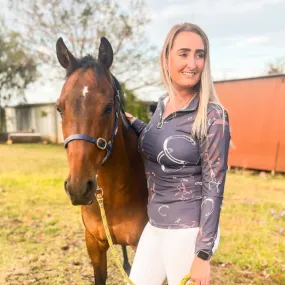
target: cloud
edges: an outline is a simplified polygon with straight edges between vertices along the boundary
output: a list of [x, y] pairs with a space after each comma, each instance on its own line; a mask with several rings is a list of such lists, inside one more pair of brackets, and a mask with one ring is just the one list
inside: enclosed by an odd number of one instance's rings
[[230, 0], [211, 1], [207, 0], [175, 1], [164, 1], [151, 1], [150, 4], [152, 11], [152, 21], [150, 29], [151, 40], [160, 45], [170, 28], [175, 24], [185, 22], [192, 22], [199, 25], [206, 32], [210, 39], [241, 36], [239, 37], [254, 37], [257, 35], [266, 35], [273, 32], [285, 30], [284, 12], [285, 8], [285, 0], [254, 0], [246, 1], [242, 0], [238, 1]]
[[270, 39], [270, 37], [266, 36], [260, 36], [256, 37], [252, 37], [247, 39], [247, 43], [250, 44], [260, 44], [268, 42]]
[[270, 37], [268, 36], [253, 36], [255, 37], [251, 37], [243, 39], [233, 39], [231, 40], [235, 42], [229, 45], [228, 44], [228, 48], [245, 48], [250, 46], [264, 44], [269, 42], [270, 41]]
[[[155, 17], [171, 19], [183, 16], [189, 17], [191, 14], [198, 15], [203, 15], [215, 17], [222, 15], [229, 14], [242, 14], [252, 12], [256, 13], [259, 10], [264, 10], [265, 6], [267, 7], [273, 7], [280, 4], [284, 4], [284, 0], [252, 0], [248, 1], [240, 0], [241, 1], [233, 0], [221, 0], [217, 1], [207, 0], [191, 0], [186, 2], [185, 0], [176, 0], [152, 1], [148, 0], [147, 3], [157, 12], [153, 15]], [[156, 4], [152, 3], [155, 2]]]

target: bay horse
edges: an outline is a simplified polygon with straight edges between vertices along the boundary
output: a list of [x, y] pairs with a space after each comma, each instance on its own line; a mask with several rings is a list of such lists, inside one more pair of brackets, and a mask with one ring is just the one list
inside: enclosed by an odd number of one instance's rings
[[101, 218], [98, 204], [94, 196], [98, 185], [103, 189], [105, 211], [113, 243], [122, 245], [124, 260], [124, 268], [129, 271], [130, 267], [127, 258], [126, 245], [131, 245], [135, 250], [147, 220], [147, 199], [148, 195], [146, 179], [142, 159], [137, 148], [138, 141], [137, 136], [125, 116], [123, 108], [123, 97], [122, 90], [116, 78], [109, 72], [113, 61], [113, 52], [112, 47], [108, 40], [103, 37], [100, 42], [98, 60], [89, 55], [81, 59], [75, 58], [68, 49], [61, 38], [57, 39], [56, 48], [57, 58], [62, 67], [66, 70], [66, 80], [62, 88], [60, 97], [57, 101], [56, 106], [62, 117], [62, 129], [64, 138], [69, 168], [69, 174], [64, 184], [65, 190], [70, 198], [73, 205], [81, 205], [82, 218], [85, 228], [85, 237], [87, 250], [93, 266], [95, 285], [105, 285], [107, 277], [107, 260], [106, 253], [109, 247], [106, 237]]

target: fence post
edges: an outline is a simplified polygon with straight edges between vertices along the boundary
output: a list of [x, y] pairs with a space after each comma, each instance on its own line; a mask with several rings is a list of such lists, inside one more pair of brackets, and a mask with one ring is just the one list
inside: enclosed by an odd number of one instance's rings
[[271, 172], [271, 173], [274, 177], [276, 170], [277, 164], [279, 152], [279, 146], [280, 144], [278, 139], [276, 150], [275, 159], [274, 164], [274, 168]]

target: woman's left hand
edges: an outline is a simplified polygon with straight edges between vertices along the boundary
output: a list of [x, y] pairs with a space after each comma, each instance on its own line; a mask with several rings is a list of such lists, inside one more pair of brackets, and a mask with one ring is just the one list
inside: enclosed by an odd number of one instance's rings
[[127, 112], [125, 112], [126, 118], [129, 120], [130, 124], [134, 124], [133, 123], [136, 119], [136, 117], [135, 117], [131, 114]]
[[210, 285], [210, 260], [205, 261], [200, 258], [196, 256], [195, 256], [190, 272], [191, 279], [194, 283], [196, 285]]

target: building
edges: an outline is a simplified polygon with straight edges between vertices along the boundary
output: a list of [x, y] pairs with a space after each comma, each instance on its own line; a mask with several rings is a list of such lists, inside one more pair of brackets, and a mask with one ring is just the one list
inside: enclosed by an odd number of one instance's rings
[[229, 155], [229, 165], [245, 168], [264, 170], [285, 172], [285, 74], [281, 75], [267, 76], [261, 77], [220, 81], [215, 82], [215, 87], [218, 95], [222, 103], [228, 111], [230, 122], [232, 138], [232, 144]]
[[24, 132], [39, 133], [42, 139], [52, 142], [57, 143], [63, 143], [63, 138], [61, 128], [61, 120], [60, 116], [56, 110], [54, 103], [47, 103], [43, 104], [29, 104], [14, 106], [10, 106], [5, 108], [6, 125], [6, 133]]

